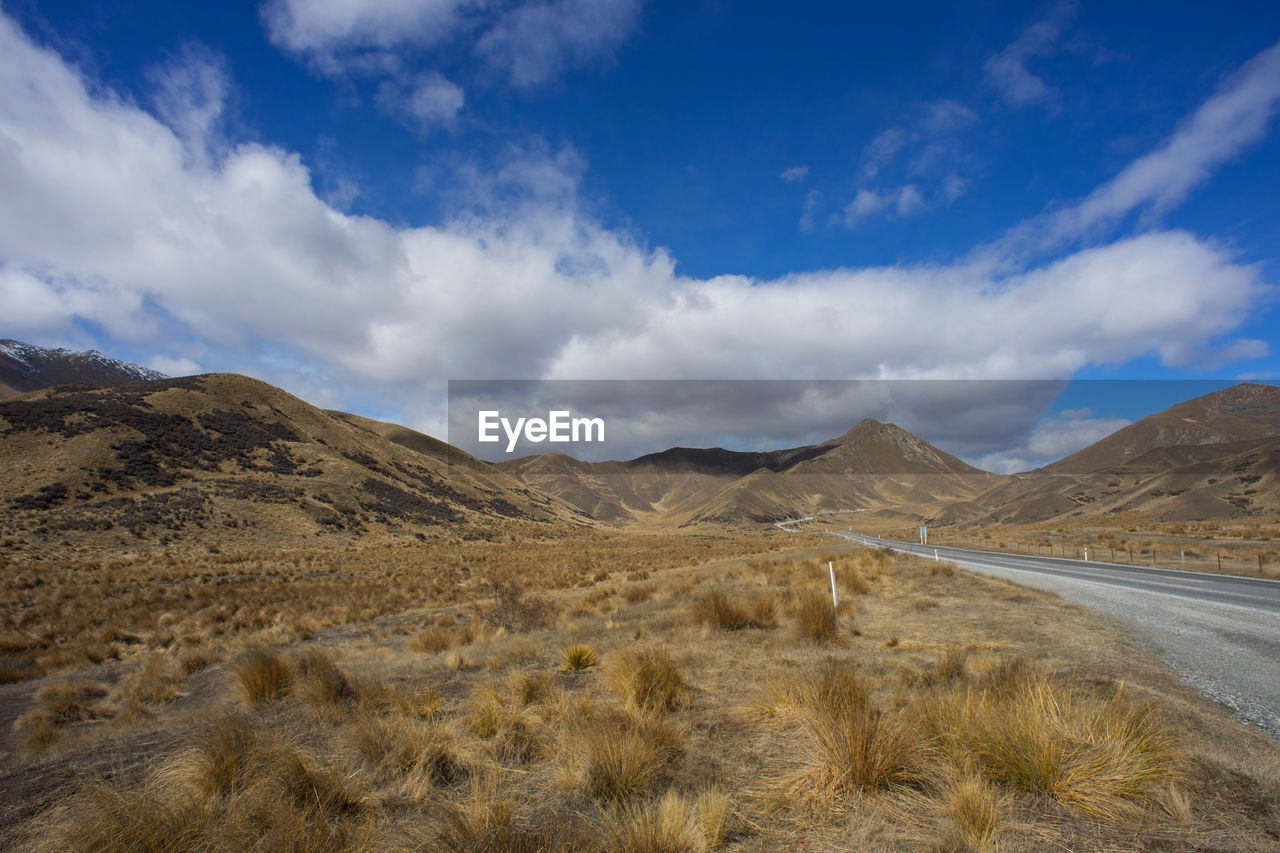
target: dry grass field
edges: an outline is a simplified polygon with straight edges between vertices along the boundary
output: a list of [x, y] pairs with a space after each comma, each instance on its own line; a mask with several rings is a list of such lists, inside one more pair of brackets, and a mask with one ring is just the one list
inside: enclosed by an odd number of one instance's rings
[[[1091, 559], [1265, 578], [1280, 578], [1280, 516], [1270, 515], [1237, 519], [1215, 519], [1200, 521], [1158, 521], [1136, 515], [1130, 518], [1104, 521], [1096, 519], [1059, 519], [1032, 525], [996, 525], [972, 529], [930, 528], [930, 542], [993, 550], [1014, 550], [1024, 553], [1064, 556], [1080, 560], [1087, 547]], [[914, 530], [898, 530], [899, 536], [914, 536]]]
[[[6, 718], [0, 785], [0, 845], [24, 851], [377, 851], [1174, 850], [1259, 851], [1280, 849], [1280, 746], [1188, 689], [1112, 621], [1042, 593], [934, 563], [821, 541], [814, 535], [773, 533], [754, 537], [584, 535], [575, 540], [439, 544], [150, 567], [106, 565], [57, 577], [24, 566], [25, 586], [13, 580], [6, 636], [53, 644], [4, 653], [33, 655], [37, 672], [0, 687]], [[116, 652], [93, 662], [78, 638], [113, 622], [130, 636], [94, 637]], [[833, 560], [842, 602], [832, 608], [826, 562]], [[42, 659], [64, 644], [77, 648], [65, 658]]]

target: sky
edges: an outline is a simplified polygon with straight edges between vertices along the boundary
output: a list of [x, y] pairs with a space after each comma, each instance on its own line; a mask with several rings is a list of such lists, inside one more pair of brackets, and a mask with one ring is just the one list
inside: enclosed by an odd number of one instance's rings
[[[6, 0], [0, 6], [0, 337], [109, 353], [174, 375], [231, 370], [260, 378], [311, 401], [445, 435], [449, 379], [1077, 380], [1090, 389], [1121, 388], [1092, 380], [1163, 380], [1150, 395], [1111, 392], [1055, 398], [998, 432], [919, 427], [995, 471], [1035, 465], [1103, 436], [1187, 382], [1280, 378], [1277, 252], [1280, 246], [1280, 6], [1272, 2], [1166, 3], [735, 3], [724, 0], [238, 0], [201, 3]], [[700, 442], [674, 419], [660, 446]], [[958, 412], [996, 404], [976, 382]]]

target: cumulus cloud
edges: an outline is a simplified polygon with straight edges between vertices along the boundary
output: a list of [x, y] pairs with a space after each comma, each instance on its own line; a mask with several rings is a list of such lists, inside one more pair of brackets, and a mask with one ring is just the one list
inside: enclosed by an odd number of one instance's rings
[[1056, 93], [1044, 80], [1028, 69], [1027, 62], [1033, 58], [1050, 54], [1057, 50], [1059, 40], [1076, 15], [1077, 5], [1071, 0], [1058, 3], [1003, 50], [987, 59], [983, 67], [985, 78], [1009, 104], [1019, 107], [1052, 101]]
[[797, 182], [801, 181], [808, 176], [809, 168], [807, 165], [798, 165], [786, 169], [781, 172], [779, 176], [780, 179], [787, 182]]
[[[677, 274], [674, 258], [584, 214], [574, 200], [583, 163], [575, 152], [534, 145], [511, 153], [491, 184], [492, 203], [434, 226], [407, 227], [341, 212], [318, 197], [310, 171], [295, 152], [260, 144], [229, 145], [216, 157], [193, 157], [202, 123], [153, 113], [86, 81], [53, 52], [37, 47], [6, 18], [0, 18], [0, 268], [0, 297], [10, 329], [67, 337], [85, 330], [164, 355], [174, 340], [191, 339], [207, 349], [198, 364], [212, 370], [254, 365], [253, 372], [327, 406], [359, 401], [366, 411], [411, 399], [416, 424], [440, 422], [441, 386], [446, 378], [600, 378], [1065, 377], [1087, 365], [1119, 364], [1147, 355], [1172, 365], [1239, 351], [1236, 333], [1265, 290], [1256, 267], [1236, 263], [1229, 252], [1183, 231], [1152, 232], [1079, 252], [1015, 274], [997, 275], [986, 266], [964, 263], [800, 272], [770, 281], [733, 275], [699, 279]], [[902, 192], [887, 202], [902, 208]]]

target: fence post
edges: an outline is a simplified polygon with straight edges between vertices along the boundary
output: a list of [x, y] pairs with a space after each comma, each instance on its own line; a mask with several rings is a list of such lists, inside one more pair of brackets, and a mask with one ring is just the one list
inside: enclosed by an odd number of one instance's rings
[[836, 584], [832, 562], [829, 560], [829, 569], [832, 593], [833, 601], [833, 607], [838, 607]]

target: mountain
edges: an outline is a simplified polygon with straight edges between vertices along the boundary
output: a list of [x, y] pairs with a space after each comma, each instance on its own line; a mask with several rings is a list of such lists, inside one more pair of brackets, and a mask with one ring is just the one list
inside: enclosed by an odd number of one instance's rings
[[155, 380], [168, 378], [163, 374], [135, 364], [108, 357], [94, 350], [84, 351], [45, 348], [10, 339], [0, 339], [0, 400], [9, 399], [20, 394], [56, 385], [102, 385], [143, 380]]
[[419, 450], [386, 439], [375, 421], [327, 413], [263, 382], [232, 374], [210, 375], [92, 387], [49, 388], [0, 404], [0, 538], [33, 544], [68, 541], [70, 545], [113, 549], [149, 546], [288, 547], [330, 536], [344, 542], [357, 537], [422, 535], [437, 538], [488, 537], [514, 525], [588, 523], [582, 514], [561, 502], [538, 493], [476, 459], [423, 435]]
[[975, 496], [998, 477], [977, 469], [919, 439], [899, 427], [867, 419], [840, 437], [819, 444], [762, 453], [737, 452], [718, 448], [703, 449], [675, 448], [623, 462], [587, 463], [556, 453], [500, 462], [496, 467], [530, 486], [557, 497], [600, 520], [616, 524], [647, 522], [684, 525], [706, 522], [769, 522], [825, 510], [929, 503]]
[[1163, 411], [1147, 416], [1099, 441], [1046, 467], [1047, 471], [1056, 474], [1082, 474], [1116, 467], [1158, 448], [1222, 444], [1280, 435], [1280, 387], [1245, 383], [1177, 404]]
[[1114, 517], [1127, 514], [1154, 520], [1201, 520], [1280, 512], [1280, 388], [1246, 383], [1189, 400], [1148, 416], [1045, 468], [1004, 478], [976, 498], [948, 505], [936, 518], [937, 523], [973, 524], [1038, 522], [1054, 518]]

